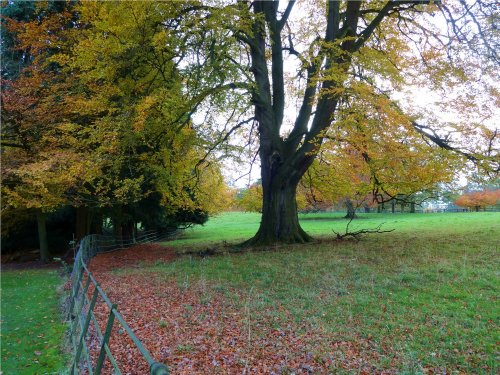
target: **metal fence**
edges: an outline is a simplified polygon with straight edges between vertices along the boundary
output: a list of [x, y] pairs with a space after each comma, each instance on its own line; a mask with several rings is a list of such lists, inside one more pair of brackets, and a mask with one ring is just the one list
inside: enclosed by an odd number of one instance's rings
[[[122, 374], [120, 367], [112, 353], [109, 343], [114, 326], [119, 325], [120, 331], [125, 332], [132, 341], [148, 365], [151, 375], [165, 375], [169, 373], [167, 366], [155, 360], [134, 333], [118, 310], [116, 305], [112, 303], [87, 267], [89, 260], [99, 253], [111, 251], [131, 246], [135, 244], [157, 241], [165, 238], [151, 233], [147, 233], [142, 237], [129, 242], [107, 236], [91, 235], [84, 237], [80, 242], [71, 277], [71, 287], [68, 317], [70, 324], [69, 335], [74, 354], [70, 369], [70, 374], [88, 373], [90, 375], [99, 374], [103, 371], [107, 358], [114, 374]], [[98, 302], [105, 304], [109, 310], [105, 327], [101, 329], [95, 310]], [[91, 337], [97, 344], [97, 348], [89, 348], [88, 341]]]

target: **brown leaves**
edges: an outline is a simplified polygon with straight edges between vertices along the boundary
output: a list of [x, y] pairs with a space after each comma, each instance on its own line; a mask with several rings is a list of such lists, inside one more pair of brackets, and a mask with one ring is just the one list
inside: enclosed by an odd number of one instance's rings
[[[396, 371], [381, 369], [374, 365], [381, 354], [375, 350], [373, 341], [359, 337], [351, 341], [339, 341], [334, 334], [306, 322], [295, 322], [286, 309], [278, 304], [275, 311], [254, 311], [227, 297], [223, 292], [215, 289], [204, 283], [186, 284], [174, 279], [166, 279], [152, 273], [112, 274], [111, 270], [123, 267], [136, 269], [145, 263], [161, 260], [171, 260], [175, 257], [174, 250], [155, 245], [141, 245], [127, 250], [99, 255], [91, 261], [91, 269], [96, 278], [135, 333], [155, 359], [168, 365], [172, 374], [209, 374], [213, 373], [236, 374], [279, 374], [283, 373], [308, 374], [355, 370], [363, 374], [381, 373], [390, 374]], [[115, 326], [110, 344], [112, 352], [124, 373], [143, 374], [148, 372], [147, 365], [121, 327]], [[102, 303], [95, 308], [103, 330], [109, 311]], [[236, 290], [230, 290], [236, 295], [240, 295], [240, 301], [246, 301], [249, 297]], [[96, 348], [95, 339], [89, 342]], [[112, 372], [108, 364], [107, 373]]]

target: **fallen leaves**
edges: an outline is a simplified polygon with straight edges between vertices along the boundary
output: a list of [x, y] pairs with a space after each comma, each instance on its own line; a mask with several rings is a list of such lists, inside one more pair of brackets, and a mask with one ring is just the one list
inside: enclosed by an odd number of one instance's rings
[[[146, 263], [171, 260], [175, 258], [174, 250], [157, 245], [142, 245], [117, 252], [101, 254], [91, 261], [91, 271], [137, 336], [155, 359], [168, 365], [172, 374], [279, 374], [284, 373], [307, 374], [354, 370], [362, 374], [391, 374], [397, 371], [378, 367], [373, 365], [380, 354], [375, 351], [370, 340], [360, 338], [355, 341], [337, 341], [334, 333], [328, 333], [307, 323], [294, 323], [285, 308], [281, 317], [277, 317], [266, 311], [252, 311], [227, 299], [224, 293], [210, 287], [205, 283], [186, 285], [148, 273], [113, 274], [108, 271], [124, 267], [136, 268]], [[146, 374], [149, 370], [146, 362], [121, 326], [116, 321], [110, 341], [111, 351], [124, 374]], [[99, 303], [95, 311], [102, 332], [110, 311], [104, 303]], [[94, 327], [89, 343], [91, 357], [95, 360], [99, 346]], [[104, 373], [113, 373], [107, 361]], [[250, 297], [241, 295], [241, 301]]]

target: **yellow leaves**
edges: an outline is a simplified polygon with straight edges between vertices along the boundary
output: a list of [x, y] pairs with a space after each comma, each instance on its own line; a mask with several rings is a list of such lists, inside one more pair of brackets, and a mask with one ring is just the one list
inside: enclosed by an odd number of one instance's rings
[[38, 208], [51, 209], [61, 205], [66, 202], [64, 195], [65, 190], [70, 186], [75, 177], [71, 175], [68, 166], [72, 164], [62, 153], [57, 152], [41, 154], [39, 158], [17, 166], [13, 169], [4, 172], [10, 173], [7, 181], [16, 181], [15, 185], [9, 182], [2, 187], [2, 193], [5, 199], [4, 204], [16, 208]]
[[157, 48], [162, 48], [166, 46], [168, 42], [168, 35], [165, 29], [160, 31], [154, 34], [154, 36], [152, 38], [152, 45], [156, 47]]
[[314, 163], [301, 182], [305, 186], [319, 190], [326, 201], [336, 201], [344, 197], [365, 196], [377, 185], [382, 185], [387, 192], [394, 194], [409, 194], [432, 187], [441, 182], [449, 182], [458, 168], [456, 158], [437, 147], [432, 147], [423, 141], [421, 135], [416, 132], [411, 123], [412, 119], [403, 113], [398, 106], [385, 95], [376, 93], [373, 86], [360, 81], [351, 81], [348, 87], [349, 101], [341, 106], [332, 125], [325, 134], [326, 138], [319, 156], [319, 163]]
[[113, 195], [117, 203], [129, 204], [140, 200], [143, 196], [143, 192], [142, 185], [144, 182], [144, 175], [134, 179], [127, 178], [117, 181], [118, 185], [113, 191]]
[[262, 212], [263, 196], [262, 184], [253, 184], [248, 189], [244, 191], [242, 196], [238, 203], [239, 207], [245, 211], [250, 212]]
[[158, 102], [156, 97], [152, 95], [148, 95], [137, 105], [136, 110], [136, 114], [134, 124], [134, 130], [139, 131], [143, 131], [145, 122], [152, 108], [158, 105]]
[[69, 55], [64, 53], [56, 53], [48, 58], [46, 62], [57, 63], [62, 66], [65, 66], [70, 63], [71, 60]]

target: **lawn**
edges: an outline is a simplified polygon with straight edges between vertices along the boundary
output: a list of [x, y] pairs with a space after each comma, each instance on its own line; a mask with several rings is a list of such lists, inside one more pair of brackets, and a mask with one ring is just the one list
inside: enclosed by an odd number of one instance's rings
[[[345, 228], [346, 221], [334, 214], [305, 215], [300, 219], [306, 230], [321, 239], [310, 245], [282, 246], [261, 251], [205, 257], [185, 256], [172, 261], [115, 270], [102, 281], [116, 300], [133, 307], [124, 312], [125, 317], [140, 323], [139, 336], [158, 359], [169, 364], [173, 373], [198, 373], [258, 371], [281, 373], [459, 373], [498, 373], [499, 316], [498, 297], [500, 289], [499, 274], [500, 213], [447, 213], [443, 214], [368, 214], [353, 222], [356, 228], [373, 227], [383, 222], [386, 229], [395, 228], [395, 232], [366, 236], [360, 241], [335, 241], [324, 237]], [[250, 236], [258, 227], [258, 215], [229, 212], [212, 219], [204, 227], [195, 227], [172, 244], [180, 251], [221, 241], [237, 242]]]
[[59, 297], [56, 291], [61, 282], [58, 272], [54, 270], [40, 269], [42, 270], [2, 270], [1, 281], [2, 302], [1, 317], [1, 370], [3, 374], [58, 374], [65, 366], [65, 358], [61, 351], [66, 326], [62, 321], [59, 308]]
[[[488, 230], [499, 232], [500, 228], [500, 213], [486, 212], [484, 213], [452, 213], [412, 214], [359, 214], [359, 219], [353, 220], [349, 229], [374, 228], [382, 223], [382, 229], [395, 229], [398, 233], [427, 232], [443, 232], [444, 236], [448, 232], [459, 233], [477, 230], [481, 231]], [[220, 214], [212, 218], [204, 225], [187, 229], [179, 239], [165, 243], [170, 246], [198, 245], [219, 244], [224, 241], [235, 243], [248, 239], [257, 232], [260, 220], [260, 214], [254, 213], [231, 212]], [[347, 222], [343, 217], [345, 213], [322, 213], [300, 214], [299, 218], [302, 226], [309, 234], [320, 238], [333, 235], [332, 230], [339, 232], [344, 232]]]

